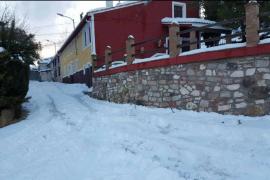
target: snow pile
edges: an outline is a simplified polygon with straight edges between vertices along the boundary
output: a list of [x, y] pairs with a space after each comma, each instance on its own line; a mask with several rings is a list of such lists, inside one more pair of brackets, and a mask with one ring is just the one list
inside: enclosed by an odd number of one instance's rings
[[[200, 49], [197, 49], [181, 53], [180, 54], [179, 56], [183, 56], [195, 54], [206, 52], [215, 51], [230, 49], [237, 48], [246, 47], [246, 43], [236, 43], [232, 44], [227, 44], [211, 47], [207, 48], [206, 46], [202, 46], [204, 47]], [[270, 38], [267, 38], [269, 39], [260, 40], [259, 44], [266, 44], [270, 43]]]
[[0, 53], [4, 52], [6, 50], [2, 47], [0, 47]]
[[265, 39], [261, 40], [260, 40], [259, 44], [266, 44], [270, 43], [270, 38]]
[[106, 69], [105, 70], [105, 65], [103, 65], [103, 66], [99, 68], [94, 71], [95, 73], [98, 72], [105, 71]]
[[[125, 66], [128, 64], [126, 62], [122, 61], [114, 61], [113, 63], [112, 61], [111, 67], [110, 65], [109, 69], [117, 68], [118, 67]], [[99, 68], [96, 70], [94, 71], [97, 72], [105, 71], [105, 65], [103, 65], [103, 66]]]
[[[157, 53], [152, 56], [153, 57], [141, 59], [137, 58], [133, 61], [133, 64], [136, 64], [146, 62], [155, 61], [157, 60], [169, 58], [169, 55], [164, 53]], [[114, 61], [113, 63], [112, 61], [112, 65], [108, 68], [111, 69], [113, 69], [119, 67], [126, 66], [127, 64], [126, 62], [122, 61]], [[97, 72], [105, 71], [105, 65], [104, 65], [101, 67], [94, 71]]]
[[112, 64], [109, 69], [113, 69], [114, 68], [123, 66], [127, 65], [127, 63], [123, 61], [116, 61], [112, 62]]
[[[270, 175], [270, 131], [270, 116], [253, 118], [238, 116], [225, 116], [213, 113], [200, 113], [188, 111], [180, 111], [176, 110], [173, 114], [170, 109], [149, 108], [140, 106], [115, 104], [92, 99], [81, 92], [88, 91], [85, 85], [75, 84], [68, 84], [31, 82], [29, 94], [33, 98], [24, 105], [31, 112], [25, 121], [0, 129], [0, 179], [5, 179], [19, 180], [26, 179], [45, 180], [49, 179], [56, 180], [86, 180], [90, 179], [97, 180], [191, 180], [198, 179], [228, 180], [232, 179], [243, 180], [268, 180]], [[239, 119], [243, 124], [238, 124]]]

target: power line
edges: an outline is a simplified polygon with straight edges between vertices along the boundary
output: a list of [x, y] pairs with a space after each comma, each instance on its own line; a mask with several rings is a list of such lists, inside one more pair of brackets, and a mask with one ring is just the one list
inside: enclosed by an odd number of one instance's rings
[[[65, 40], [60, 40], [54, 43], [58, 44], [65, 42], [63, 41]], [[47, 43], [45, 41], [41, 42], [41, 43], [45, 44], [43, 43], [50, 44], [55, 44], [53, 43]]]
[[[45, 47], [54, 46], [54, 44], [46, 44], [42, 45], [42, 47]], [[64, 41], [56, 43], [55, 44], [57, 45], [62, 44]]]
[[[159, 21], [151, 21], [145, 22], [140, 19], [129, 18], [123, 17], [125, 18], [109, 17], [105, 17], [107, 18], [99, 19], [95, 19], [95, 21], [99, 21], [104, 22], [113, 21], [122, 22], [120, 21], [130, 22], [130, 21], [134, 23], [139, 23], [139, 24], [143, 23], [148, 24], [161, 24], [161, 22]], [[44, 27], [44, 28], [47, 27], [66, 25], [71, 25], [71, 23], [66, 23], [62, 24], [50, 24], [41, 26], [29, 27], [33, 29], [37, 28], [41, 28], [40, 29]], [[55, 35], [71, 33], [72, 32], [67, 32], [65, 33], [52, 33], [40, 34], [36, 34], [36, 36], [51, 35]]]
[[53, 35], [59, 35], [68, 34], [72, 32], [66, 32], [64, 33], [51, 33], [39, 34], [35, 34], [35, 36], [40, 36]]
[[73, 23], [65, 23], [63, 24], [50, 24], [39, 26], [29, 27], [32, 29], [40, 28], [45, 27], [58, 26], [66, 25], [70, 25]]

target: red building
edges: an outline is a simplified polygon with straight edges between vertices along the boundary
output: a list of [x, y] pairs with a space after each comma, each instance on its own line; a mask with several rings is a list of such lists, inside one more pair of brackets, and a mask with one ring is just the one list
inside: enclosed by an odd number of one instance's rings
[[[112, 3], [108, 2], [107, 1], [108, 7], [88, 12], [88, 21], [90, 24], [91, 35], [92, 53], [96, 53], [98, 57], [103, 56], [106, 46], [111, 46], [112, 51], [122, 49], [124, 50], [113, 54], [113, 60], [121, 58], [125, 53], [125, 43], [129, 35], [133, 35], [135, 37], [135, 41], [138, 42], [148, 39], [160, 37], [168, 34], [168, 24], [162, 23], [162, 19], [166, 17], [195, 18], [199, 18], [199, 5], [198, 1], [139, 1], [133, 2], [122, 3], [112, 7]], [[146, 51], [157, 48], [157, 43], [146, 43], [137, 48], [142, 48]], [[99, 58], [96, 64], [100, 65], [104, 64], [104, 59]], [[151, 53], [143, 55], [149, 57]]]

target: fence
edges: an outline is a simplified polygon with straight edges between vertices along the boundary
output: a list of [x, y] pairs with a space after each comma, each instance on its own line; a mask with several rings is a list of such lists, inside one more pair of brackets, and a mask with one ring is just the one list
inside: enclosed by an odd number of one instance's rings
[[[94, 65], [94, 69], [99, 69], [97, 68], [103, 67], [107, 70], [111, 66], [112, 62], [117, 61], [122, 61], [128, 64], [132, 64], [136, 57], [143, 55], [150, 54], [157, 52], [165, 52], [169, 53], [170, 57], [175, 57], [181, 54], [182, 50], [186, 48], [190, 50], [193, 50], [201, 47], [202, 43], [208, 46], [207, 47], [233, 43], [246, 42], [246, 46], [249, 47], [256, 46], [261, 39], [270, 38], [270, 28], [268, 27], [260, 29], [260, 18], [270, 15], [270, 12], [259, 13], [259, 7], [258, 3], [250, 1], [245, 7], [245, 16], [235, 18], [211, 24], [206, 25], [201, 27], [196, 27], [181, 31], [180, 30], [180, 25], [174, 22], [169, 25], [169, 34], [166, 34], [160, 37], [150, 38], [139, 42], [135, 42], [135, 39], [131, 34], [126, 41], [126, 46], [122, 48], [112, 51], [112, 47], [108, 46], [106, 48], [103, 56], [99, 56], [93, 55]], [[232, 34], [230, 30], [224, 31], [225, 35], [218, 35], [202, 39], [198, 39], [198, 34], [205, 32], [216, 32], [212, 28], [218, 26], [222, 26], [229, 25], [236, 23], [245, 25], [245, 31], [237, 32]], [[154, 49], [149, 50], [145, 50], [143, 45], [148, 43], [156, 43], [157, 47]], [[122, 52], [124, 56], [119, 59], [112, 59], [112, 55], [116, 54]], [[102, 60], [103, 58], [105, 62], [105, 65], [97, 66], [97, 60]], [[167, 38], [169, 40], [168, 47], [164, 46]], [[189, 35], [189, 38], [184, 39], [183, 36]], [[237, 42], [236, 38], [240, 39]], [[182, 41], [185, 40], [185, 43]]]

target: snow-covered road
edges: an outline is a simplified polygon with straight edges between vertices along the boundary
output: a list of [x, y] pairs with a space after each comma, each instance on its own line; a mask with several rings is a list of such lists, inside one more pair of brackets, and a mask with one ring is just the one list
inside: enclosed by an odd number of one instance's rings
[[[92, 99], [82, 93], [88, 89], [83, 85], [70, 85], [58, 83], [31, 82], [29, 94], [32, 98], [29, 103], [24, 104], [31, 111], [27, 119], [16, 124], [0, 129], [0, 180], [179, 180], [224, 180], [228, 179], [247, 180], [268, 180], [270, 176], [270, 116], [251, 118], [239, 116], [225, 116], [214, 113], [200, 113], [175, 110], [175, 114], [169, 109], [148, 108], [140, 106], [115, 104]], [[238, 120], [241, 120], [242, 124], [238, 126]]]

